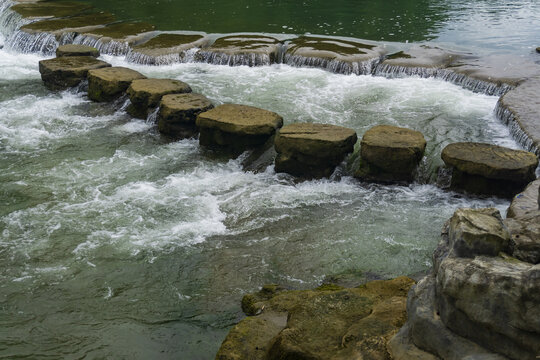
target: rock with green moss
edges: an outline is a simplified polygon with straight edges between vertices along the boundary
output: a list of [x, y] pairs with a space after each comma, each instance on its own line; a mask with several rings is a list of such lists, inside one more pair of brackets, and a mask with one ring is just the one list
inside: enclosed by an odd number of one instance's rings
[[126, 58], [130, 62], [148, 65], [162, 65], [184, 61], [187, 55], [187, 51], [205, 46], [208, 42], [208, 38], [202, 35], [194, 34], [169, 34], [165, 33], [157, 36], [145, 42], [132, 47]]
[[332, 72], [346, 74], [370, 74], [374, 66], [385, 52], [383, 48], [373, 43], [337, 39], [333, 38], [306, 36], [302, 36], [288, 42], [286, 51], [284, 57], [284, 63], [294, 66], [306, 66], [323, 68]]
[[198, 115], [196, 122], [200, 132], [199, 141], [202, 146], [227, 150], [235, 154], [240, 153], [246, 150], [258, 147], [266, 143], [283, 124], [283, 118], [279, 115], [270, 111], [250, 106], [233, 104], [223, 104], [211, 110]]
[[182, 81], [169, 79], [140, 79], [132, 81], [132, 82], [127, 91], [131, 102], [127, 109], [128, 113], [134, 117], [144, 119], [148, 116], [150, 110], [157, 107], [163, 96], [170, 94], [191, 93], [192, 91], [191, 87]]
[[[461, 54], [423, 45], [418, 46], [413, 46], [404, 51], [400, 51], [386, 56], [384, 60], [377, 69], [378, 73], [382, 73], [386, 75], [397, 74], [435, 76], [438, 69], [444, 69], [450, 66], [463, 56]], [[423, 68], [423, 72], [417, 70]]]
[[144, 41], [151, 36], [151, 32], [155, 29], [154, 25], [143, 22], [121, 22], [94, 29], [78, 34], [74, 40], [75, 43], [81, 43], [91, 45], [99, 48], [104, 53], [115, 55], [124, 55], [129, 51], [130, 47]]
[[110, 67], [101, 69], [91, 70], [88, 73], [88, 95], [91, 100], [102, 102], [111, 101], [124, 94], [133, 81], [139, 79], [145, 79], [146, 77], [138, 72], [124, 67]]
[[305, 178], [314, 178], [329, 177], [337, 166], [342, 162], [347, 154], [353, 151], [353, 147], [357, 140], [357, 136], [354, 130], [339, 126], [326, 124], [300, 123], [286, 125], [280, 131], [275, 140], [275, 147], [277, 155], [275, 162], [275, 168], [276, 172], [285, 172], [297, 176]]
[[460, 189], [474, 193], [511, 197], [523, 190], [528, 183], [535, 179], [535, 170], [538, 165], [538, 157], [533, 153], [520, 150], [515, 150], [495, 145], [480, 143], [464, 142], [451, 144], [443, 149], [441, 156], [446, 165], [453, 168], [451, 186], [455, 189]]
[[385, 125], [380, 125], [372, 128], [367, 131], [362, 138], [360, 151], [361, 159], [359, 167], [355, 171], [354, 176], [363, 180], [381, 182], [411, 181], [414, 178], [415, 170], [423, 156], [426, 146], [426, 142], [422, 133], [409, 129]]
[[22, 26], [20, 30], [29, 33], [51, 33], [59, 36], [66, 33], [78, 33], [102, 27], [115, 21], [116, 19], [112, 14], [104, 12], [97, 13], [93, 13], [65, 18], [53, 19], [49, 19], [30, 23]]
[[229, 65], [233, 66], [240, 65], [254, 66], [269, 65], [276, 62], [278, 58], [279, 49], [281, 45], [280, 41], [272, 37], [260, 35], [233, 35], [219, 38], [209, 47], [198, 52], [195, 57], [197, 61], [210, 63], [220, 65]]
[[35, 18], [56, 18], [72, 16], [82, 13], [91, 9], [93, 6], [81, 2], [63, 1], [61, 2], [36, 2], [20, 3], [13, 5], [10, 9], [19, 14], [24, 18], [34, 19]]
[[76, 56], [72, 57], [62, 57], [46, 60], [39, 61], [39, 70], [41, 74], [41, 77], [44, 82], [45, 86], [52, 90], [61, 90], [78, 85], [82, 81], [86, 79], [89, 71], [95, 69], [110, 67], [111, 65], [105, 62], [90, 56]]
[[[232, 329], [222, 344], [216, 358], [221, 360], [240, 359], [350, 359], [358, 358], [375, 359], [390, 359], [386, 346], [388, 339], [395, 334], [406, 318], [405, 306], [407, 293], [415, 281], [405, 277], [401, 277], [393, 280], [374, 281], [357, 288], [343, 288], [335, 285], [323, 286], [313, 290], [295, 291], [287, 291], [275, 286], [262, 289], [259, 293], [248, 295], [244, 298], [243, 307], [250, 315]], [[246, 297], [250, 298], [248, 307], [244, 305]]]
[[187, 93], [189, 94], [173, 94], [163, 96], [159, 106], [158, 121], [158, 128], [161, 133], [171, 137], [179, 139], [192, 137], [197, 134], [196, 119], [199, 114], [210, 110], [214, 107], [210, 100], [200, 94]]
[[89, 56], [97, 58], [100, 56], [100, 52], [96, 48], [89, 46], [83, 45], [69, 44], [59, 46], [56, 50], [56, 57], [75, 56]]

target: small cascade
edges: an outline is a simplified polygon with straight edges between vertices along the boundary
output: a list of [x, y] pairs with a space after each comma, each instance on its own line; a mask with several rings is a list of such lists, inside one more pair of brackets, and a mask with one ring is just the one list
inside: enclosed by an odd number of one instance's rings
[[229, 54], [218, 52], [200, 50], [196, 55], [194, 61], [218, 65], [241, 66], [266, 66], [274, 63], [274, 54], [261, 53], [241, 54]]
[[348, 75], [352, 74], [363, 75], [371, 74], [381, 59], [376, 58], [365, 61], [357, 62], [351, 62], [339, 60], [316, 57], [307, 57], [296, 55], [285, 54], [283, 60], [285, 64], [296, 67], [310, 67], [321, 68], [334, 73]]
[[48, 33], [30, 33], [20, 30], [16, 30], [6, 41], [6, 46], [21, 53], [35, 53], [35, 52], [47, 55], [53, 54], [56, 49], [60, 44], [55, 35]]
[[374, 73], [375, 76], [381, 76], [389, 78], [397, 78], [413, 76], [424, 78], [436, 77], [439, 69], [435, 68], [416, 67], [400, 66], [390, 65], [381, 63], [375, 68]]
[[0, 0], [0, 33], [6, 38], [13, 33], [20, 27], [32, 21], [23, 19], [19, 14], [9, 9], [14, 3], [10, 0]]
[[502, 105], [500, 98], [495, 108], [495, 113], [498, 119], [500, 119], [504, 124], [508, 126], [513, 137], [513, 138], [527, 150], [533, 152], [539, 156], [540, 156], [540, 148], [537, 148], [529, 137], [522, 129], [519, 124], [516, 120], [515, 114], [508, 108]]
[[101, 54], [105, 54], [117, 56], [121, 56], [126, 55], [130, 51], [130, 47], [128, 43], [123, 41], [107, 40], [105, 41], [101, 38], [97, 38], [93, 36], [89, 35], [79, 34], [73, 40], [74, 44], [84, 45], [93, 47], [99, 50]]
[[163, 65], [167, 65], [182, 62], [181, 57], [179, 53], [174, 53], [162, 55], [158, 55], [156, 56], [144, 54], [136, 51], [130, 50], [126, 55], [126, 61], [137, 64], [146, 65], [157, 65], [155, 66]]
[[148, 114], [146, 121], [147, 124], [156, 124], [158, 119], [158, 114], [160, 110], [160, 108], [158, 105], [152, 112]]

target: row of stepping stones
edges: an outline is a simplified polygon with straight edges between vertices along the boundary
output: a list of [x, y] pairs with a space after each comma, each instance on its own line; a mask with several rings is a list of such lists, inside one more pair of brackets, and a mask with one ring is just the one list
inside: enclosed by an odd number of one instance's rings
[[[145, 119], [158, 107], [157, 123], [159, 131], [168, 136], [179, 139], [199, 135], [200, 146], [223, 150], [235, 154], [270, 144], [276, 150], [275, 165], [276, 172], [284, 172], [303, 178], [316, 178], [329, 177], [340, 163], [353, 151], [358, 136], [354, 130], [339, 126], [325, 124], [299, 123], [283, 126], [283, 118], [274, 112], [245, 105], [226, 104], [216, 107], [203, 95], [193, 93], [189, 85], [179, 80], [165, 79], [149, 79], [134, 70], [122, 67], [114, 67], [96, 58], [100, 54], [93, 48], [77, 45], [68, 45], [57, 48], [57, 58], [39, 62], [44, 85], [53, 90], [63, 89], [77, 85], [88, 78], [88, 97], [97, 102], [111, 101], [127, 93], [131, 102], [126, 111], [134, 117]], [[538, 159], [533, 153], [480, 143], [455, 143], [447, 146], [442, 153], [442, 158], [446, 165], [453, 169], [451, 184], [453, 188], [475, 193], [511, 196], [521, 191], [530, 181], [534, 180]], [[423, 157], [427, 142], [420, 132], [395, 126], [379, 125], [368, 130], [361, 139], [360, 154], [360, 164], [353, 175], [359, 179], [376, 182], [412, 182], [417, 167]]]

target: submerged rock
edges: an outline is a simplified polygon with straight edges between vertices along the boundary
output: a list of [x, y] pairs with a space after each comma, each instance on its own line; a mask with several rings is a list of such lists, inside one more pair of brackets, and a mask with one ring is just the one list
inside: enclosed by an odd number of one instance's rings
[[141, 79], [145, 79], [146, 77], [138, 72], [124, 67], [109, 67], [104, 69], [90, 70], [88, 73], [88, 95], [91, 100], [100, 102], [111, 101], [123, 94], [131, 84], [133, 80]]
[[140, 79], [132, 81], [132, 82], [127, 91], [131, 102], [127, 109], [128, 113], [134, 117], [144, 119], [148, 116], [149, 110], [158, 106], [160, 101], [163, 96], [169, 94], [190, 93], [192, 90], [189, 85], [179, 80], [163, 79]]
[[82, 45], [68, 44], [59, 46], [56, 50], [56, 57], [75, 56], [91, 56], [97, 58], [100, 56], [100, 52], [96, 48], [88, 46]]
[[205, 46], [208, 42], [208, 38], [202, 35], [172, 34], [161, 34], [141, 44], [134, 46], [127, 55], [126, 59], [131, 62], [148, 65], [163, 65], [182, 61], [186, 60], [187, 51]]
[[295, 66], [305, 66], [323, 68], [335, 73], [348, 74], [370, 74], [375, 66], [379, 61], [384, 52], [382, 48], [374, 44], [364, 43], [353, 41], [320, 37], [303, 36], [292, 40], [287, 45], [287, 49], [284, 56], [284, 63]]
[[41, 77], [44, 82], [45, 86], [52, 90], [60, 90], [75, 86], [87, 78], [88, 71], [90, 70], [110, 67], [111, 65], [103, 61], [98, 60], [90, 56], [75, 56], [71, 57], [62, 57], [46, 60], [39, 61], [39, 70], [41, 74]]
[[235, 66], [240, 65], [255, 66], [268, 65], [277, 62], [279, 50], [281, 44], [279, 40], [271, 37], [260, 35], [233, 35], [219, 38], [208, 48], [203, 49], [196, 54], [194, 59], [197, 61], [220, 65], [226, 65]]
[[112, 14], [104, 12], [94, 13], [65, 18], [44, 20], [30, 23], [22, 26], [20, 30], [29, 33], [51, 33], [58, 36], [67, 33], [82, 32], [97, 28], [102, 27], [115, 21], [116, 19]]
[[20, 3], [13, 5], [10, 9], [21, 15], [24, 18], [55, 18], [66, 17], [76, 15], [89, 10], [93, 6], [80, 2], [64, 1], [62, 2], [36, 2]]
[[314, 290], [294, 291], [285, 291], [277, 286], [265, 286], [259, 293], [246, 295], [242, 301], [242, 307], [248, 316], [232, 329], [222, 344], [216, 358], [221, 360], [238, 359], [379, 359], [390, 359], [386, 346], [387, 341], [406, 320], [405, 308], [406, 294], [415, 281], [406, 277], [401, 277], [393, 280], [374, 281], [356, 288], [344, 288], [334, 285], [322, 286]]
[[176, 138], [186, 138], [194, 136], [198, 132], [196, 124], [196, 119], [199, 114], [210, 110], [215, 107], [204, 95], [189, 93], [187, 94], [173, 94], [163, 96], [159, 106], [160, 108], [158, 115], [158, 128], [161, 133]]
[[354, 130], [338, 126], [325, 124], [301, 123], [286, 125], [279, 132], [275, 140], [275, 147], [277, 154], [275, 162], [275, 168], [276, 172], [286, 172], [296, 176], [311, 178], [329, 177], [337, 166], [344, 160], [346, 154], [351, 153], [357, 140], [357, 136]]
[[538, 164], [538, 160], [535, 154], [524, 151], [510, 149], [495, 145], [468, 142], [470, 143], [453, 143], [443, 149], [441, 156], [446, 165], [453, 167], [451, 186], [456, 189], [462, 189], [474, 193], [495, 195], [511, 197], [523, 190], [526, 185], [535, 178], [535, 170]]
[[414, 177], [414, 172], [422, 158], [426, 147], [426, 142], [422, 133], [409, 129], [385, 125], [380, 125], [367, 130], [361, 141], [361, 147], [360, 151], [361, 159], [360, 165], [353, 175], [363, 180], [372, 181], [390, 182], [401, 181], [411, 181]]
[[281, 116], [273, 112], [266, 110], [244, 105], [228, 104], [223, 104], [209, 111], [199, 114], [195, 123], [199, 127], [200, 133], [199, 141], [200, 145], [215, 148], [221, 148], [230, 150], [234, 153], [242, 152], [248, 149], [263, 145], [283, 124], [283, 120]]

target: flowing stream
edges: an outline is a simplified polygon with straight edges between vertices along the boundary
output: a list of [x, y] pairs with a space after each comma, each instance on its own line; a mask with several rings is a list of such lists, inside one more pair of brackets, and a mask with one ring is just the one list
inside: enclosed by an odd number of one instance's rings
[[357, 280], [412, 275], [427, 270], [443, 224], [458, 207], [496, 207], [504, 213], [509, 201], [493, 198], [473, 198], [440, 189], [435, 185], [436, 168], [441, 165], [440, 152], [447, 144], [459, 141], [480, 141], [520, 148], [494, 114], [497, 97], [474, 93], [441, 80], [416, 78], [393, 79], [371, 76], [340, 75], [316, 69], [293, 68], [284, 64], [252, 68], [190, 63], [155, 67], [129, 64], [121, 57], [103, 56], [106, 61], [136, 69], [148, 76], [181, 79], [217, 104], [232, 102], [262, 107], [281, 114], [287, 123], [308, 121], [341, 125], [355, 129], [359, 136], [375, 124], [392, 124], [422, 131], [429, 142], [417, 182], [409, 186], [389, 186], [361, 183], [350, 176], [344, 163], [330, 179], [299, 182], [284, 174], [276, 174], [272, 166], [261, 172], [244, 171], [241, 164], [247, 155], [231, 160], [200, 148], [196, 139], [172, 142], [159, 135], [154, 123], [130, 118], [123, 109], [124, 100], [111, 104], [95, 104], [77, 89], [55, 93], [43, 87], [38, 70], [39, 54], [21, 54], [4, 47], [0, 52], [0, 265], [0, 358], [64, 359], [212, 359], [229, 328], [241, 318], [240, 298], [267, 283], [278, 283], [297, 289], [316, 287], [328, 276], [342, 276]]

